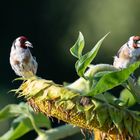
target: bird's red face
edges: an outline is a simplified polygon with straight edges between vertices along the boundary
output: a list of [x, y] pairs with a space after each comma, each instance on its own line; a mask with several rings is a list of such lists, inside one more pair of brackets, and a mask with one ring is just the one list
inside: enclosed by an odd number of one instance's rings
[[133, 42], [133, 44], [134, 48], [138, 48], [140, 44], [139, 45], [140, 41], [139, 43], [140, 39], [140, 36], [134, 36], [133, 39], [134, 44]]
[[16, 47], [20, 47], [24, 49], [27, 49], [29, 47], [34, 47], [32, 45], [25, 36], [21, 36], [19, 37], [14, 41], [16, 42], [14, 42]]
[[21, 36], [20, 38], [19, 36], [20, 47], [23, 48], [27, 48], [26, 44], [24, 43], [28, 40], [25, 36]]
[[140, 48], [140, 36], [134, 36], [130, 37], [130, 38], [128, 42], [129, 47], [136, 48], [134, 49]]

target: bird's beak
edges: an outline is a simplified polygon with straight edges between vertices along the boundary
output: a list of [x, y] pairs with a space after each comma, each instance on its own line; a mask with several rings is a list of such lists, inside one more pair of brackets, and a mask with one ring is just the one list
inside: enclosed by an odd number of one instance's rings
[[140, 41], [137, 41], [137, 46], [140, 47]]
[[32, 42], [31, 44], [29, 41], [26, 41], [25, 44], [25, 46], [33, 48]]
[[138, 43], [136, 44], [140, 44], [140, 40], [136, 42]]

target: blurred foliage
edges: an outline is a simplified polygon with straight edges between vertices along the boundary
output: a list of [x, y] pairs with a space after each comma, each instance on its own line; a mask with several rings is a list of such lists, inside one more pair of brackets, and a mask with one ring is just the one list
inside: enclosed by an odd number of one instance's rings
[[[4, 120], [12, 119], [11, 124], [9, 130], [2, 135], [0, 135], [0, 140], [9, 140], [22, 139], [22, 136], [33, 130], [37, 133], [37, 137], [36, 140], [56, 140], [70, 136], [76, 136], [78, 132], [79, 137], [81, 137], [80, 130], [78, 127], [75, 127], [75, 128], [71, 125], [65, 125], [58, 127], [54, 129], [51, 129], [51, 123], [48, 117], [41, 113], [34, 113], [33, 109], [30, 106], [23, 102], [19, 103], [21, 104], [10, 104], [6, 106], [2, 109], [0, 111], [0, 122]], [[33, 136], [32, 139], [34, 139]]]
[[44, 115], [40, 113], [35, 115], [31, 107], [24, 103], [20, 103], [19, 105], [15, 104], [10, 104], [5, 107], [4, 108], [0, 110], [0, 121], [6, 120], [10, 118], [14, 118], [12, 122], [11, 121], [11, 126], [9, 130], [3, 135], [0, 138], [0, 140], [14, 140], [20, 137], [30, 131], [34, 129], [38, 134], [39, 135], [43, 135], [43, 131], [41, 131], [38, 127], [50, 128], [51, 126], [49, 119]]
[[[0, 109], [7, 105], [7, 104], [16, 102], [16, 97], [15, 97], [11, 94], [10, 94], [7, 92], [11, 89], [5, 86], [1, 85], [0, 88]], [[6, 131], [8, 129], [9, 125], [9, 121], [5, 121], [1, 122], [0, 120], [0, 127], [1, 125], [0, 130], [0, 135]]]

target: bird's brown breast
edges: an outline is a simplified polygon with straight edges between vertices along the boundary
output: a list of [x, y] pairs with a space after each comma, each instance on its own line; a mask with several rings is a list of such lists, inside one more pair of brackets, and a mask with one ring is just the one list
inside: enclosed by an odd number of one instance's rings
[[13, 64], [15, 65], [19, 65], [21, 63], [17, 60], [13, 60]]
[[124, 47], [124, 49], [123, 47], [121, 51], [120, 49], [119, 56], [120, 57], [126, 59], [130, 59], [131, 57], [130, 58], [130, 53], [128, 48]]
[[28, 56], [26, 56], [23, 60], [24, 63], [27, 64], [29, 63], [30, 58], [29, 54]]

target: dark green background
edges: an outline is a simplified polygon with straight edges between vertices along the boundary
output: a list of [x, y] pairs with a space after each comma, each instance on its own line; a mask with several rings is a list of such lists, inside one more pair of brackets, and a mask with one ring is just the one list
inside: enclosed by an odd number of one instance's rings
[[74, 66], [76, 59], [71, 56], [69, 52], [70, 47], [73, 45], [77, 38], [79, 30], [83, 33], [86, 41], [86, 47], [85, 51], [91, 49], [96, 42], [104, 35], [108, 32], [112, 32], [107, 39], [106, 39], [101, 48], [98, 55], [93, 63], [108, 63], [112, 64], [113, 57], [122, 44], [127, 41], [130, 36], [135, 35], [140, 35], [140, 0], [119, 0], [115, 1], [111, 0], [37, 0], [1, 0], [0, 7], [0, 107], [2, 107], [6, 104], [16, 102], [21, 100], [16, 98], [16, 97], [6, 92], [10, 89], [15, 88], [19, 85], [10, 81], [17, 77], [10, 67], [9, 62], [9, 56], [11, 45], [14, 39], [19, 36], [23, 35], [27, 36], [34, 46], [33, 53], [36, 57], [39, 64], [38, 71], [37, 75], [47, 79], [50, 79], [58, 83], [62, 84], [63, 81], [70, 82], [74, 81], [77, 77]]

